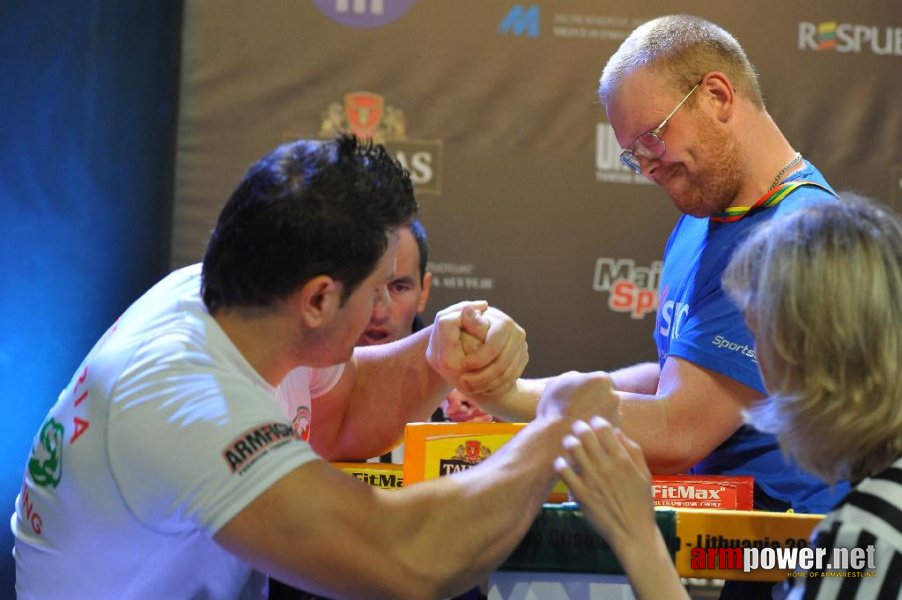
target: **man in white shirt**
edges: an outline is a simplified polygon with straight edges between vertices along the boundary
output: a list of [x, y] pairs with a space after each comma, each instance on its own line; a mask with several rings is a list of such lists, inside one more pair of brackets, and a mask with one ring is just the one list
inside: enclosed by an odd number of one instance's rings
[[[426, 418], [452, 386], [489, 399], [508, 391], [528, 359], [523, 331], [504, 314], [477, 301], [440, 310], [433, 325], [398, 342], [371, 349], [354, 347], [393, 274], [398, 230], [414, 216], [417, 208], [407, 173], [383, 150], [344, 136], [332, 142], [300, 142], [281, 146], [252, 166], [222, 210], [202, 264], [176, 271], [143, 295], [112, 325], [82, 363], [36, 435], [12, 521], [19, 598], [259, 598], [269, 574], [298, 587], [333, 597], [439, 598], [467, 589], [498, 565], [524, 534], [556, 479], [552, 464], [574, 422], [598, 412], [611, 419], [618, 405], [607, 375], [564, 375], [546, 388], [534, 421], [488, 461], [467, 472], [395, 491], [378, 490], [343, 474], [324, 461], [378, 455], [396, 439], [405, 422]], [[480, 344], [468, 354], [461, 340], [476, 336]]]

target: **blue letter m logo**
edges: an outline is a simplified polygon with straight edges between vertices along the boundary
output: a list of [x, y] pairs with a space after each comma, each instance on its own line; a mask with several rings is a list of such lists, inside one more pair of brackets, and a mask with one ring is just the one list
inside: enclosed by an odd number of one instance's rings
[[511, 31], [517, 36], [522, 36], [524, 33], [530, 37], [539, 37], [539, 7], [536, 5], [531, 5], [528, 9], [524, 9], [523, 5], [516, 3], [499, 24], [498, 29], [498, 33], [503, 35]]

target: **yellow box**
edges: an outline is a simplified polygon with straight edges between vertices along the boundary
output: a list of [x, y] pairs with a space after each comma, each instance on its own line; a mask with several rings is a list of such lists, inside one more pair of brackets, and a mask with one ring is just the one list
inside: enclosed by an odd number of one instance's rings
[[390, 463], [380, 463], [332, 462], [333, 466], [347, 473], [364, 482], [379, 488], [393, 490], [402, 488], [404, 482], [402, 465]]
[[[407, 485], [435, 478], [471, 468], [490, 456], [527, 425], [523, 423], [409, 423], [405, 429], [405, 441], [404, 480]], [[567, 500], [569, 495], [566, 486], [559, 480], [549, 498], [549, 502], [562, 502]]]

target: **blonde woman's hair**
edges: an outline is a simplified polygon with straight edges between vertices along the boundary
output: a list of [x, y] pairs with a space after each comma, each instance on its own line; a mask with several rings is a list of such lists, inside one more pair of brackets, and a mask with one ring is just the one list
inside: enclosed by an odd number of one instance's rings
[[[727, 75], [739, 94], [763, 110], [764, 104], [756, 72], [738, 41], [729, 33], [717, 25], [701, 18], [688, 15], [671, 15], [654, 19], [639, 26], [631, 33], [605, 65], [600, 80], [598, 93], [601, 103], [606, 106], [611, 95], [626, 77], [643, 68], [657, 69], [682, 93], [688, 92], [707, 72], [720, 71]], [[694, 99], [690, 98], [687, 104], [692, 105]]]
[[796, 459], [801, 466], [831, 482], [846, 479], [856, 482], [882, 470], [902, 454], [902, 218], [888, 208], [862, 198], [847, 196], [843, 201], [815, 206], [773, 221], [756, 230], [737, 250], [723, 276], [724, 289], [743, 311], [755, 337], [759, 364], [770, 396], [745, 413], [748, 421], [760, 430], [775, 434], [784, 452]]

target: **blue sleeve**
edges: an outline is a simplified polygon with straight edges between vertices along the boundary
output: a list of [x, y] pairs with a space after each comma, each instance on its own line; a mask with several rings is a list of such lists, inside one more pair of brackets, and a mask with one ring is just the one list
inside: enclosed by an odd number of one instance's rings
[[700, 289], [689, 302], [690, 308], [681, 324], [679, 337], [671, 341], [669, 355], [681, 358], [707, 369], [727, 376], [762, 393], [766, 392], [759, 370], [752, 336], [745, 324], [742, 316], [720, 287], [720, 277], [715, 277], [716, 286], [703, 286], [710, 289]]

